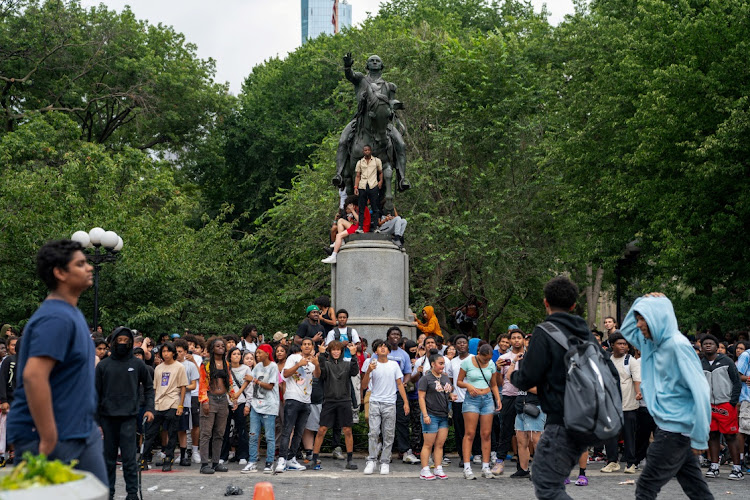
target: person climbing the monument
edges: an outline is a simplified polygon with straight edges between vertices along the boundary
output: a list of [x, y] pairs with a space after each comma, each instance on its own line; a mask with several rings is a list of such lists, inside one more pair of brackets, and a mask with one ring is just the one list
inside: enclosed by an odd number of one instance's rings
[[392, 242], [400, 248], [404, 247], [404, 233], [407, 226], [407, 220], [401, 217], [400, 218], [394, 206], [394, 215], [387, 214], [383, 214], [378, 221], [378, 227], [375, 231], [384, 234], [392, 235]]
[[[337, 255], [346, 238], [350, 235], [355, 233], [360, 227], [359, 223], [360, 217], [357, 213], [357, 198], [353, 196], [346, 199], [345, 211], [349, 215], [351, 215], [354, 222], [346, 219], [339, 219], [338, 224], [339, 230], [336, 236], [332, 253], [329, 257], [322, 259], [321, 263], [335, 264], [337, 260]], [[370, 223], [371, 219], [370, 210], [366, 209], [364, 215], [364, 223], [362, 226], [369, 231]]]
[[[372, 210], [372, 214], [376, 220], [380, 220], [380, 210], [379, 189], [381, 189], [383, 184], [383, 167], [382, 162], [379, 158], [372, 156], [372, 147], [366, 144], [363, 148], [364, 157], [357, 164], [355, 168], [356, 176], [354, 188], [354, 194], [358, 196], [358, 221], [364, 221], [368, 200]], [[364, 232], [364, 223], [355, 232], [360, 233]], [[367, 224], [368, 231], [372, 231], [371, 225]]]

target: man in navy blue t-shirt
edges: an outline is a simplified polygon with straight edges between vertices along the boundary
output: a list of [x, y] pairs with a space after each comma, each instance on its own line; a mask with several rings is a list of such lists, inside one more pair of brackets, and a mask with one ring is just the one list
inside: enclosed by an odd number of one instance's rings
[[8, 441], [15, 445], [16, 454], [20, 456], [27, 450], [67, 462], [78, 460], [77, 468], [91, 472], [104, 484], [108, 484], [103, 457], [102, 438], [94, 419], [97, 403], [95, 388], [95, 352], [86, 320], [77, 305], [80, 294], [92, 285], [92, 269], [79, 243], [69, 240], [59, 240], [46, 243], [37, 254], [37, 273], [49, 290], [49, 294], [27, 323], [20, 344], [17, 366], [18, 379], [13, 408], [8, 417], [7, 430]]

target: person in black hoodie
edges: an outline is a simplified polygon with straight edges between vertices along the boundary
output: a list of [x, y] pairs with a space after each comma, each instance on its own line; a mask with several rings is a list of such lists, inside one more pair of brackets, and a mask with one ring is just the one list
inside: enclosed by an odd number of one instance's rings
[[133, 356], [133, 332], [125, 327], [118, 327], [113, 334], [112, 354], [97, 365], [95, 375], [95, 384], [99, 402], [97, 412], [97, 418], [102, 430], [104, 441], [104, 454], [110, 489], [110, 499], [115, 497], [116, 465], [118, 447], [121, 451], [127, 495], [126, 500], [137, 500], [138, 486], [136, 452], [137, 447], [136, 426], [138, 411], [139, 390], [142, 386], [146, 408], [144, 416], [150, 423], [154, 417], [154, 394], [153, 379], [143, 361]]
[[725, 437], [733, 463], [733, 468], [727, 479], [734, 480], [740, 480], [744, 479], [740, 463], [740, 444], [737, 438], [739, 433], [737, 406], [742, 388], [742, 384], [735, 363], [727, 355], [717, 353], [719, 342], [715, 335], [708, 334], [700, 341], [703, 354], [702, 367], [710, 388], [711, 416], [712, 414], [708, 444], [708, 453], [711, 464], [709, 469], [706, 473], [706, 477], [713, 478], [719, 477], [719, 458], [721, 434]]
[[[535, 452], [532, 480], [537, 498], [561, 500], [572, 498], [565, 493], [564, 481], [587, 447], [585, 443], [579, 443], [569, 434], [564, 424], [564, 399], [567, 369], [564, 358], [567, 351], [544, 331], [538, 325], [532, 333], [532, 337], [519, 369], [511, 373], [511, 383], [523, 392], [536, 387], [542, 411], [547, 415], [546, 426]], [[570, 313], [574, 309], [579, 292], [576, 284], [566, 277], [558, 276], [547, 283], [544, 288], [544, 304], [548, 315], [545, 320], [553, 323], [568, 336], [575, 336], [583, 340], [596, 341], [584, 319]], [[614, 377], [620, 377], [610, 360], [608, 364]]]
[[327, 347], [327, 353], [319, 355], [321, 374], [319, 378], [324, 390], [324, 400], [321, 411], [319, 428], [315, 439], [312, 464], [315, 470], [320, 470], [318, 459], [322, 443], [329, 427], [340, 426], [344, 434], [347, 453], [347, 462], [345, 468], [351, 470], [357, 470], [357, 465], [352, 462], [353, 450], [353, 437], [352, 433], [353, 417], [351, 406], [351, 377], [356, 376], [359, 371], [356, 355], [357, 345], [350, 343], [348, 349], [352, 356], [348, 361], [343, 358], [344, 343], [340, 341], [331, 341]]

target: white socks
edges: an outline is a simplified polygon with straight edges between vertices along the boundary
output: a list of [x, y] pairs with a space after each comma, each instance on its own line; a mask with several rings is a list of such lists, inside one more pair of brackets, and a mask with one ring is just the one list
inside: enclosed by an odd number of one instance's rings
[[471, 470], [471, 463], [469, 462], [464, 462], [464, 470]]

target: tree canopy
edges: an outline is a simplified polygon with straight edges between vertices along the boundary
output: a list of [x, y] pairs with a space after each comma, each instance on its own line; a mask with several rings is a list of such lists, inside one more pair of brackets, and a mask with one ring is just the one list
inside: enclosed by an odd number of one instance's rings
[[[593, 266], [604, 269], [604, 288], [613, 283], [615, 266], [628, 242], [636, 241], [641, 251], [637, 262], [623, 268], [627, 299], [655, 289], [670, 294], [686, 331], [718, 325], [727, 330], [746, 329], [750, 305], [748, 119], [750, 3], [740, 0], [686, 0], [681, 2], [602, 0], [579, 4], [576, 12], [554, 27], [525, 0], [391, 0], [359, 27], [311, 40], [283, 59], [273, 58], [252, 68], [237, 99], [213, 79], [213, 61], [197, 59], [194, 47], [171, 28], [137, 20], [129, 10], [117, 13], [102, 6], [86, 10], [74, 1], [0, 0], [0, 259], [1, 319], [20, 323], [32, 312], [43, 293], [33, 275], [33, 254], [43, 241], [97, 225], [114, 228], [126, 242], [119, 262], [102, 270], [102, 319], [111, 326], [123, 323], [154, 332], [184, 327], [227, 333], [250, 321], [267, 331], [294, 328], [307, 304], [330, 289], [330, 269], [319, 262], [339, 196], [331, 184], [338, 136], [355, 111], [353, 88], [343, 76], [342, 55], [353, 52], [356, 69], [363, 71], [366, 57], [376, 52], [385, 62], [384, 78], [397, 84], [412, 190], [396, 195], [396, 208], [409, 222], [405, 241], [411, 260], [411, 307], [416, 311], [431, 303], [450, 332], [449, 312], [473, 296], [481, 303], [480, 335], [492, 338], [512, 322], [528, 328], [543, 317], [541, 289], [548, 278], [564, 271], [586, 286]], [[84, 296], [82, 309], [90, 309], [90, 297]]]

